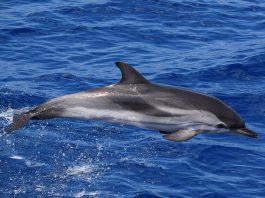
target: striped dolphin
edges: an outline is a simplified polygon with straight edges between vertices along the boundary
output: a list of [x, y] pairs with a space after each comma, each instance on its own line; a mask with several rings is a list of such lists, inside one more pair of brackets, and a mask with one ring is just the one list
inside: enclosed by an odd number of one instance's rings
[[250, 137], [257, 137], [257, 133], [245, 127], [245, 123], [237, 113], [217, 98], [198, 93], [182, 88], [177, 88], [153, 84], [146, 79], [130, 65], [120, 62], [115, 62], [122, 74], [122, 79], [116, 84], [101, 88], [58, 97], [40, 105], [30, 111], [18, 114], [13, 116], [13, 122], [5, 131], [12, 132], [24, 126], [30, 119], [35, 120], [57, 118], [99, 119], [119, 123], [123, 123], [140, 127], [159, 130], [165, 139], [173, 141], [185, 141], [201, 133], [207, 132], [212, 133], [225, 132], [229, 131]]

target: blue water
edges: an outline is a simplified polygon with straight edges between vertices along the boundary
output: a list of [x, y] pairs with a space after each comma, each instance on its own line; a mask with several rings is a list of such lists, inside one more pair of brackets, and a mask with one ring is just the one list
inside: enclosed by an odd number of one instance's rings
[[[135, 197], [139, 198], [196, 197], [208, 198], [213, 197], [265, 197], [265, 148], [264, 144], [265, 110], [265, 3], [261, 0], [231, 1], [213, 1], [133, 0], [129, 1], [85, 0], [66, 1], [52, 0], [45, 1], [3, 0], [0, 6], [0, 184], [0, 197]], [[117, 82], [121, 75], [113, 63], [118, 60], [132, 64], [148, 79], [155, 83], [182, 86], [218, 97], [236, 110], [245, 119], [247, 126], [260, 134], [258, 140], [228, 134], [216, 135], [200, 135], [189, 141], [181, 143], [165, 141], [158, 132], [124, 125], [101, 122], [62, 119], [39, 121], [33, 121], [13, 135], [6, 135], [2, 129], [11, 123], [13, 113], [28, 109], [52, 98], [71, 93], [108, 85]]]

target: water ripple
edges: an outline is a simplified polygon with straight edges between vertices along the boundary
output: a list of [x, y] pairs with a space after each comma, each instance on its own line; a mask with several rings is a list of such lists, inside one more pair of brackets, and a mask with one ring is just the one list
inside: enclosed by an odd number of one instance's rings
[[[265, 4], [259, 0], [239, 2], [227, 1], [195, 1], [149, 0], [145, 1], [97, 0], [86, 1], [78, 0], [65, 3], [57, 0], [41, 1], [11, 1], [3, 1], [0, 6], [0, 82], [0, 152], [0, 197], [7, 197], [138, 197], [227, 197], [236, 196], [249, 198], [264, 197], [265, 174], [263, 166], [265, 159], [264, 141], [265, 105], [264, 29], [265, 15]], [[17, 133], [10, 135], [2, 133], [4, 128], [11, 122], [13, 114], [33, 107], [52, 98], [67, 94], [112, 84], [119, 81], [121, 74], [114, 64], [115, 61], [124, 61], [132, 64], [152, 82], [177, 86], [182, 86], [218, 97], [237, 110], [246, 121], [246, 125], [259, 133], [259, 140], [250, 140], [243, 137], [226, 134], [220, 135], [199, 135], [190, 141], [182, 143], [168, 142], [156, 131], [141, 129], [129, 126], [95, 121], [84, 121], [63, 119], [32, 121]]]

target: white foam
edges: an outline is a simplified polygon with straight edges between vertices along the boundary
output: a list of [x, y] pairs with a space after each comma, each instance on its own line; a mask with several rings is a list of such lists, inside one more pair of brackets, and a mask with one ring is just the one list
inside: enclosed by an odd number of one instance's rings
[[78, 175], [76, 176], [80, 175], [87, 174], [94, 172], [94, 167], [90, 165], [82, 165], [80, 166], [76, 166], [68, 167], [66, 170], [66, 174], [69, 176]]
[[39, 192], [43, 192], [45, 190], [45, 186], [41, 185], [36, 185], [35, 190], [35, 191]]
[[100, 195], [101, 194], [97, 191], [93, 192], [90, 192], [82, 191], [77, 193], [73, 196], [77, 198], [86, 196], [90, 196], [95, 197]]
[[13, 155], [9, 157], [11, 159], [22, 160], [25, 159], [21, 156], [17, 155]]
[[16, 197], [16, 195], [23, 194], [27, 193], [25, 192], [27, 191], [23, 188], [21, 187], [19, 188], [14, 190], [14, 197]]
[[28, 167], [36, 167], [45, 166], [45, 164], [43, 163], [38, 162], [30, 160], [25, 159], [27, 160], [24, 161], [25, 163]]
[[16, 160], [22, 160], [25, 164], [27, 167], [36, 167], [43, 166], [46, 164], [38, 162], [27, 159], [25, 157], [17, 155], [12, 155], [8, 158]]

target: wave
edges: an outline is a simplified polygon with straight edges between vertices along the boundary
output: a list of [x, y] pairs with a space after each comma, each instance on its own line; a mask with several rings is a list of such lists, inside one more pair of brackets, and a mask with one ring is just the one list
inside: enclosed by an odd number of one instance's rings
[[241, 61], [242, 62], [236, 62], [229, 64], [213, 67], [215, 68], [210, 68], [196, 72], [194, 75], [201, 80], [208, 80], [212, 79], [215, 81], [237, 80], [246, 80], [248, 81], [253, 80], [257, 81], [258, 79], [263, 80], [265, 75], [265, 52], [264, 54], [260, 54], [246, 59]]

